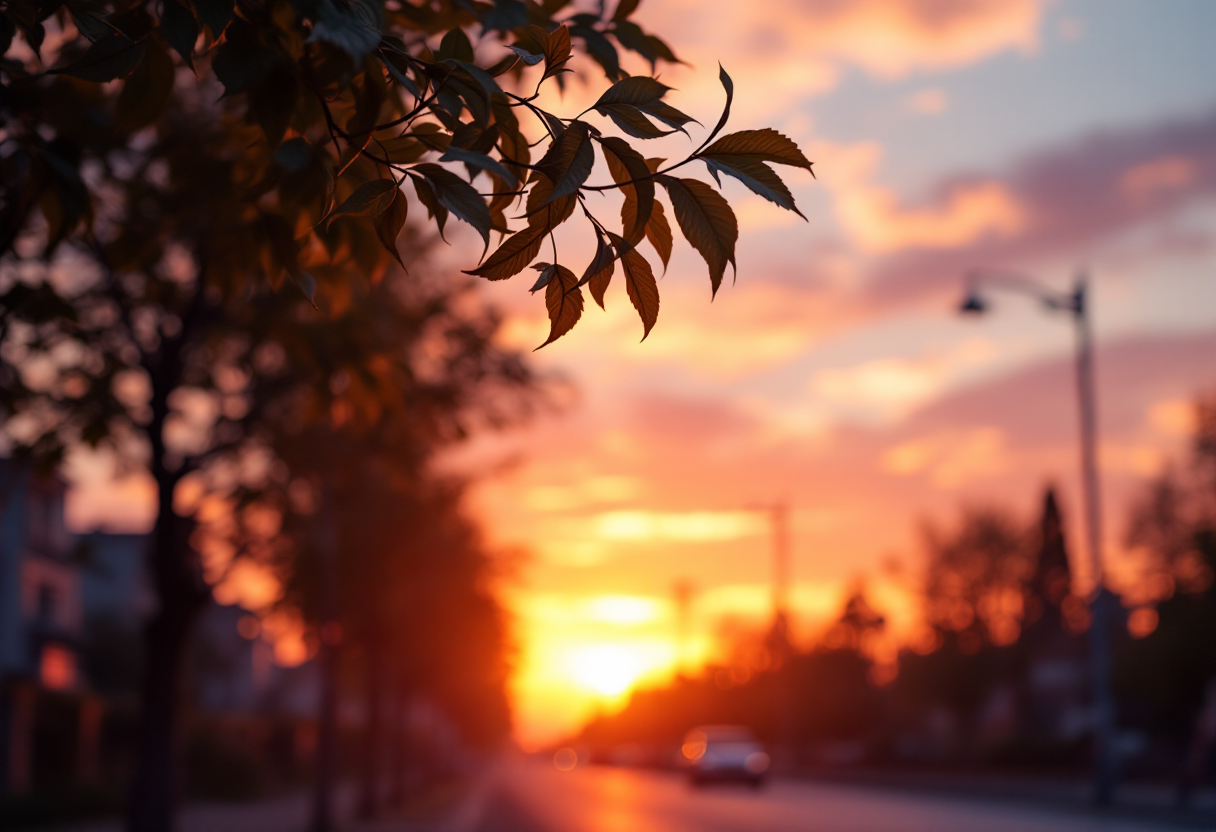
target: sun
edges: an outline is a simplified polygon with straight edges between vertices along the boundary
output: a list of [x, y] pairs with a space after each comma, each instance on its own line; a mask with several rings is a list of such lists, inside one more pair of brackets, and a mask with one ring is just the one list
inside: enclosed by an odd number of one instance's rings
[[569, 660], [570, 671], [574, 680], [582, 687], [607, 697], [616, 697], [629, 690], [646, 669], [642, 660], [635, 652], [621, 646], [611, 645], [595, 645], [579, 648], [571, 653]]

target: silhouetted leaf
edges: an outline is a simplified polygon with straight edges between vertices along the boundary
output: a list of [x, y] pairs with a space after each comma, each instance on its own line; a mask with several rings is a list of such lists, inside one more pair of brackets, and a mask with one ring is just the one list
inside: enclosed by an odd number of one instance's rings
[[620, 185], [633, 218], [633, 222], [623, 227], [624, 236], [636, 244], [642, 238], [654, 204], [655, 186], [651, 171], [643, 157], [623, 140], [613, 137], [601, 139], [601, 146], [614, 182]]
[[589, 26], [582, 26], [576, 25], [571, 28], [571, 36], [582, 38], [587, 54], [603, 68], [606, 76], [611, 81], [617, 81], [622, 75], [619, 58], [616, 48], [603, 33]]
[[227, 28], [224, 41], [214, 52], [211, 63], [214, 74], [225, 88], [224, 97], [229, 97], [246, 91], [263, 78], [275, 60], [275, 55], [260, 44], [250, 24], [235, 19]]
[[413, 166], [410, 170], [424, 176], [433, 189], [440, 203], [460, 219], [472, 226], [479, 233], [488, 249], [491, 221], [488, 208], [484, 200], [470, 184], [444, 167], [430, 162]]
[[629, 17], [638, 7], [640, 0], [620, 0], [615, 11], [612, 19], [617, 22], [622, 21]]
[[193, 70], [194, 66], [192, 53], [200, 31], [198, 22], [193, 11], [175, 0], [164, 0], [162, 7], [159, 30], [165, 40], [181, 57], [184, 63]]
[[656, 322], [659, 309], [659, 295], [656, 281], [649, 263], [632, 245], [622, 238], [612, 235], [614, 243], [620, 256], [623, 278], [626, 284], [627, 294], [643, 322], [644, 332], [642, 340], [646, 338]]
[[[645, 227], [645, 235], [658, 254], [666, 271], [670, 259], [673, 247], [673, 239], [671, 229], [665, 214], [663, 204], [655, 199], [652, 213]], [[622, 205], [622, 222], [624, 228], [634, 227], [635, 217], [633, 210], [635, 203], [629, 200], [625, 200]], [[639, 241], [632, 241], [635, 245]]]
[[468, 63], [472, 63], [474, 59], [473, 47], [467, 36], [461, 28], [457, 26], [449, 30], [442, 38], [436, 57], [439, 61], [450, 59]]
[[585, 270], [579, 281], [579, 286], [591, 283], [598, 280], [600, 289], [592, 288], [592, 295], [603, 308], [603, 290], [607, 285], [613, 273], [615, 257], [614, 251], [601, 231], [596, 227], [597, 245], [596, 254]]
[[271, 147], [276, 147], [282, 139], [295, 114], [299, 91], [299, 84], [292, 64], [281, 60], [276, 62], [249, 92], [249, 111], [253, 118], [262, 129]]
[[526, 217], [529, 225], [541, 227], [550, 230], [563, 222], [573, 213], [577, 200], [576, 195], [552, 198], [553, 183], [541, 174], [532, 184], [526, 204]]
[[598, 112], [611, 118], [624, 131], [639, 138], [653, 138], [666, 133], [651, 124], [640, 114], [646, 114], [675, 129], [683, 130], [683, 125], [694, 120], [690, 117], [660, 100], [671, 89], [655, 79], [644, 76], [634, 76], [618, 82], [603, 94], [593, 106]]
[[384, 247], [404, 269], [406, 268], [396, 245], [396, 241], [407, 218], [408, 210], [408, 200], [398, 188], [394, 188], [391, 204], [375, 218], [374, 225], [378, 239]]
[[656, 69], [658, 60], [663, 60], [673, 63], [682, 63], [667, 44], [659, 37], [646, 33], [636, 24], [630, 21], [621, 20], [616, 22], [610, 32], [624, 48], [634, 51], [650, 63], [652, 72]]
[[517, 187], [518, 183], [517, 178], [497, 160], [484, 153], [457, 147], [449, 147], [448, 151], [441, 156], [439, 161], [460, 162], [495, 174], [505, 181], [512, 188]]
[[135, 131], [155, 121], [167, 104], [173, 88], [175, 71], [173, 61], [166, 51], [153, 41], [145, 45], [143, 58], [124, 84], [116, 104], [116, 123], [120, 130]]
[[296, 137], [285, 142], [278, 147], [273, 156], [274, 162], [286, 170], [292, 172], [300, 172], [310, 165], [314, 159], [314, 150], [307, 140], [300, 137]]
[[725, 106], [719, 120], [705, 141], [707, 143], [712, 140], [721, 131], [728, 121], [733, 100], [733, 81], [720, 63], [720, 81], [726, 92], [727, 97]]
[[222, 34], [232, 18], [234, 4], [232, 0], [193, 0], [199, 20], [211, 30], [213, 38], [218, 38]]
[[549, 284], [557, 272], [557, 266], [547, 263], [537, 263], [532, 267], [540, 272], [536, 281], [529, 290], [532, 294], [544, 288]]
[[543, 50], [545, 66], [544, 78], [551, 77], [565, 71], [565, 65], [571, 57], [571, 44], [569, 31], [566, 26], [559, 26], [552, 32], [546, 32], [538, 26], [530, 26], [529, 30], [541, 45]]
[[724, 136], [696, 155], [711, 157], [728, 164], [730, 156], [742, 156], [754, 158], [764, 161], [800, 167], [811, 172], [812, 166], [794, 142], [777, 131], [769, 128], [758, 130], [742, 131]]
[[577, 278], [568, 268], [558, 265], [554, 276], [546, 286], [546, 305], [551, 323], [551, 330], [548, 338], [538, 349], [545, 346], [570, 331], [581, 317], [584, 304], [581, 290], [577, 286]]
[[535, 167], [553, 183], [553, 192], [549, 195], [550, 200], [574, 194], [588, 177], [594, 164], [594, 153], [588, 127], [584, 122], [576, 121], [571, 123], [563, 135], [552, 143], [548, 151]]
[[668, 191], [679, 227], [687, 240], [704, 258], [709, 268], [712, 290], [715, 295], [720, 286], [726, 265], [735, 266], [735, 246], [738, 235], [737, 220], [725, 199], [707, 184], [693, 179], [660, 176], [659, 181]]
[[464, 271], [464, 273], [478, 276], [491, 280], [501, 280], [509, 278], [523, 271], [539, 253], [549, 228], [543, 226], [530, 226], [509, 238], [476, 269]]
[[364, 58], [376, 50], [381, 38], [381, 30], [385, 23], [383, 6], [376, 0], [317, 0], [315, 21], [307, 42], [323, 41], [331, 44], [346, 52], [355, 66], [362, 65]]
[[732, 155], [720, 157], [709, 154], [702, 154], [701, 158], [705, 161], [711, 173], [719, 184], [718, 173], [722, 172], [736, 178], [754, 192], [777, 205], [793, 212], [806, 219], [796, 206], [792, 194], [775, 172], [756, 156]]
[[340, 216], [363, 216], [376, 217], [390, 206], [396, 197], [398, 186], [393, 179], [377, 179], [362, 184], [339, 206], [332, 211], [328, 218], [327, 226]]
[[142, 42], [135, 42], [120, 34], [112, 34], [92, 44], [79, 61], [52, 71], [94, 82], [106, 82], [129, 75], [144, 57], [145, 47]]
[[415, 176], [410, 177], [420, 202], [427, 208], [429, 216], [435, 219], [441, 238], [447, 240], [444, 236], [444, 230], [449, 210], [441, 204], [431, 185], [426, 179]]

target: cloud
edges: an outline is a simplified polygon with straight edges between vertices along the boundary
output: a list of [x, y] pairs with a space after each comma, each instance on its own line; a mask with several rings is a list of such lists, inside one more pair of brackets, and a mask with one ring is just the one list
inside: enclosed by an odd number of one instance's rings
[[904, 102], [905, 108], [912, 112], [923, 115], [935, 115], [946, 111], [949, 105], [948, 97], [943, 90], [936, 88], [929, 88], [907, 97]]
[[958, 248], [989, 237], [1010, 238], [1025, 227], [1025, 214], [1018, 200], [1000, 181], [991, 179], [959, 182], [918, 206], [904, 206], [893, 191], [873, 183], [874, 174], [881, 160], [882, 148], [876, 141], [843, 146], [819, 141], [812, 147], [812, 155], [822, 160], [823, 182], [833, 193], [837, 217], [853, 243], [865, 251], [880, 254], [915, 248], [940, 249]]
[[[913, 235], [902, 238], [882, 225], [884, 203], [864, 194], [853, 212], [871, 224], [856, 220], [852, 228], [863, 242], [888, 243], [888, 255], [873, 268], [867, 293], [879, 304], [898, 305], [949, 286], [954, 289], [962, 271], [977, 264], [1013, 265], [1046, 257], [1072, 257], [1141, 226], [1169, 218], [1194, 205], [1216, 197], [1216, 112], [1215, 108], [1204, 115], [1102, 132], [1030, 155], [1003, 174], [955, 176], [940, 183], [918, 215], [929, 217], [961, 217], [954, 239], [943, 229], [935, 240], [949, 245], [935, 248], [919, 244]], [[847, 215], [850, 197], [837, 191], [838, 210]], [[902, 230], [898, 216], [893, 227]]]

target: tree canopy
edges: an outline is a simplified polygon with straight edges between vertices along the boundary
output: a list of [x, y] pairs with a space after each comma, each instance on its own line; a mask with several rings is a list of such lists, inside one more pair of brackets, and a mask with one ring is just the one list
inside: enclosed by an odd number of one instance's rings
[[[237, 189], [233, 206], [222, 215], [199, 210], [201, 265], [213, 280], [231, 284], [263, 279], [276, 287], [289, 277], [319, 307], [344, 294], [350, 257], [374, 280], [393, 258], [404, 265], [396, 240], [414, 203], [442, 235], [452, 217], [471, 226], [484, 242], [481, 259], [467, 273], [497, 281], [536, 268], [532, 292], [543, 291], [552, 327], [546, 344], [568, 332], [582, 316], [584, 287], [599, 305], [617, 269], [647, 335], [657, 320], [660, 297], [652, 266], [637, 246], [647, 239], [666, 267], [674, 243], [667, 212], [655, 192], [665, 190], [678, 228], [706, 262], [715, 294], [734, 256], [739, 227], [727, 201], [707, 182], [674, 174], [681, 167], [701, 161], [717, 182], [724, 173], [780, 207], [798, 212], [792, 195], [770, 164], [812, 168], [795, 143], [771, 128], [724, 134], [734, 92], [729, 74], [719, 71], [727, 103], [708, 137], [687, 157], [674, 162], [644, 156], [630, 142], [686, 131], [693, 118], [666, 101], [670, 88], [653, 77], [626, 74], [621, 53], [633, 53], [653, 70], [679, 60], [665, 42], [632, 21], [638, 0], [584, 10], [563, 0], [437, 0], [421, 3], [392, 0], [12, 0], [0, 8], [0, 122], [0, 256], [31, 235], [27, 249], [48, 256], [67, 238], [96, 236], [98, 208], [108, 198], [96, 173], [165, 138], [174, 110], [186, 105], [209, 114], [218, 135], [193, 163], [222, 168], [212, 186]], [[543, 84], [564, 84], [578, 45], [612, 83], [586, 112], [567, 117], [544, 110], [537, 101]], [[561, 263], [552, 231], [578, 214], [595, 237], [595, 255], [581, 270]], [[625, 194], [619, 222], [594, 216], [585, 195], [608, 189]], [[612, 182], [588, 183], [598, 154], [606, 163]], [[538, 260], [548, 238], [552, 262]], [[607, 135], [608, 123], [629, 138]], [[507, 218], [520, 202], [523, 216]]]

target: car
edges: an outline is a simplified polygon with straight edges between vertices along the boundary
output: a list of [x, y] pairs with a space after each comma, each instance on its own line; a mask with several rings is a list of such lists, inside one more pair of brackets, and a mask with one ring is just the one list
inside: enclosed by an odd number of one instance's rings
[[744, 726], [721, 725], [709, 725], [695, 728], [686, 735], [681, 751], [691, 782], [698, 786], [711, 782], [733, 781], [746, 783], [758, 788], [764, 784], [771, 762], [770, 757], [750, 730]]

